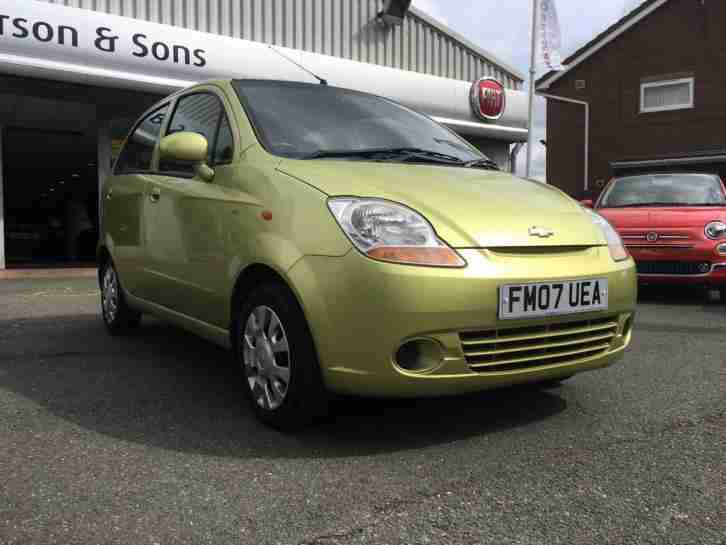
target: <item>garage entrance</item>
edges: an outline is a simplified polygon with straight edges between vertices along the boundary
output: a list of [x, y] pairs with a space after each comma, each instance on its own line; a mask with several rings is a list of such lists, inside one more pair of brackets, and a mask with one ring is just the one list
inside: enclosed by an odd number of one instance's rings
[[66, 132], [7, 127], [3, 135], [5, 245], [6, 263], [8, 267], [76, 266], [95, 262], [95, 242], [98, 236], [98, 179], [96, 142], [81, 132]]
[[0, 267], [17, 269], [95, 266], [95, 251], [99, 227], [98, 207], [100, 182], [109, 175], [114, 157], [131, 125], [137, 116], [161, 97], [129, 90], [104, 88], [46, 80], [4, 76], [0, 80]]

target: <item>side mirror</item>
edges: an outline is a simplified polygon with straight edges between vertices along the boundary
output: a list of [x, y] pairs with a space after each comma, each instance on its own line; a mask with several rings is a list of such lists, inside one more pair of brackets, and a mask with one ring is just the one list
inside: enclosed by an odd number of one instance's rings
[[581, 205], [587, 208], [593, 209], [594, 207], [594, 203], [592, 199], [584, 199], [580, 201]]
[[206, 164], [209, 146], [207, 139], [203, 136], [197, 133], [183, 131], [166, 136], [160, 142], [160, 152], [161, 158], [193, 165], [195, 171], [199, 177], [208, 182], [212, 180], [214, 176], [214, 170]]

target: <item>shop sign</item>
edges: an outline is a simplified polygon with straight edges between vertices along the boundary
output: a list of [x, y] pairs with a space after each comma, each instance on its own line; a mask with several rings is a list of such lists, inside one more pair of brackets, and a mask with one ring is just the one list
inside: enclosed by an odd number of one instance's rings
[[506, 104], [506, 91], [501, 82], [491, 78], [483, 78], [473, 83], [471, 91], [471, 102], [472, 108], [476, 116], [481, 119], [487, 121], [495, 121], [500, 119], [504, 115]]

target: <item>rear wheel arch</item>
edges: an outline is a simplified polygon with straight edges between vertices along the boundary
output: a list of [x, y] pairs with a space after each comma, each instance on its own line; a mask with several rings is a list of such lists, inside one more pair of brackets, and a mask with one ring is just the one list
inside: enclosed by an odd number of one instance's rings
[[101, 280], [101, 276], [104, 265], [108, 262], [113, 260], [110, 253], [106, 246], [100, 246], [97, 251], [97, 266], [99, 281], [100, 284]]
[[120, 335], [125, 334], [138, 327], [141, 320], [141, 313], [128, 305], [116, 270], [109, 252], [99, 251], [98, 273], [99, 279], [99, 286], [101, 294], [101, 307], [103, 320], [109, 332], [113, 335]]

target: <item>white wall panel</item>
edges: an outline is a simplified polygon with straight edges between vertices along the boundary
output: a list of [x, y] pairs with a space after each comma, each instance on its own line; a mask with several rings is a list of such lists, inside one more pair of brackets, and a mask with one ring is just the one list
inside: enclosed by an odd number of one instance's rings
[[409, 13], [402, 27], [383, 28], [376, 24], [375, 17], [381, 7], [382, 0], [34, 0], [94, 10], [228, 36], [258, 41], [449, 78], [471, 81], [484, 76], [497, 77], [510, 89], [521, 89], [521, 79], [505, 67], [482, 54], [459, 37], [451, 35], [429, 23], [416, 13]]

